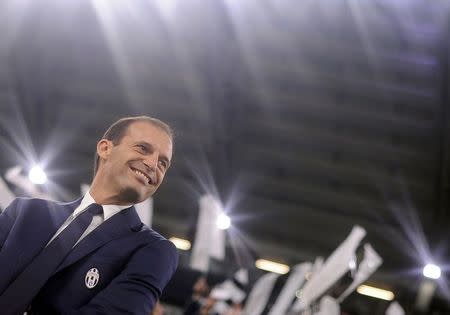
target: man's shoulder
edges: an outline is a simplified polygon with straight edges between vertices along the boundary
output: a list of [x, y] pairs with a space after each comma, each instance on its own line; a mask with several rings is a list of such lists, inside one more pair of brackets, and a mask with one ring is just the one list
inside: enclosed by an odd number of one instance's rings
[[[152, 260], [161, 263], [161, 266], [166, 266], [170, 274], [172, 274], [176, 268], [178, 264], [178, 252], [174, 244], [163, 236], [154, 230], [144, 224], [139, 232], [139, 234], [144, 238], [144, 242], [134, 254], [140, 257], [145, 257], [141, 260], [146, 261]], [[158, 259], [154, 260], [156, 256]]]
[[64, 213], [59, 210], [64, 208], [61, 203], [51, 200], [39, 198], [17, 197], [10, 204], [2, 213], [5, 217], [16, 218], [39, 218], [39, 220], [45, 220], [49, 218], [49, 216], [54, 216], [55, 214]]
[[142, 224], [142, 225], [139, 232], [142, 236], [152, 242], [157, 241], [168, 241], [166, 238], [159, 233], [154, 230], [146, 225], [147, 224]]
[[56, 202], [50, 200], [39, 198], [21, 197], [17, 197], [11, 202], [10, 206], [21, 206], [21, 207], [29, 205], [43, 205]]
[[62, 206], [69, 205], [75, 201], [65, 202], [63, 202], [47, 199], [31, 197], [16, 197], [11, 203], [11, 205], [26, 205], [30, 204], [37, 205], [43, 205]]
[[54, 210], [66, 207], [77, 202], [77, 200], [68, 202], [63, 202], [47, 199], [38, 198], [22, 197], [16, 197], [11, 203], [8, 207], [12, 212], [12, 210], [17, 211], [26, 210], [31, 208], [35, 210], [42, 209], [50, 210]]
[[154, 230], [148, 227], [147, 225], [143, 224], [140, 231], [139, 232], [145, 239], [146, 245], [149, 247], [154, 247], [165, 248], [169, 252], [175, 253], [176, 255], [177, 251], [175, 245], [169, 240]]

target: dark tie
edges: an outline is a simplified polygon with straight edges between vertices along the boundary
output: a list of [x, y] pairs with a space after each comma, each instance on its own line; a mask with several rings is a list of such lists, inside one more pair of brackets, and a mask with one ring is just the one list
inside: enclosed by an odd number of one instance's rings
[[100, 205], [93, 203], [86, 210], [73, 219], [65, 229], [61, 231], [59, 235], [43, 249], [6, 289], [0, 297], [0, 313], [3, 315], [9, 315], [22, 314], [35, 296], [44, 285], [67, 255], [89, 225], [94, 215], [102, 213], [103, 209]]

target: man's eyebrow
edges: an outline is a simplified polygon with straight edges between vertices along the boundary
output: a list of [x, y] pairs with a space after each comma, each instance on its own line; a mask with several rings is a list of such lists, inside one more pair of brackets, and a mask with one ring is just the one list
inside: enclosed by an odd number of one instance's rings
[[141, 145], [145, 147], [146, 149], [150, 150], [154, 150], [154, 146], [152, 144], [145, 141], [139, 141], [134, 144], [135, 145]]
[[143, 145], [147, 147], [153, 148], [153, 145], [151, 143], [144, 141], [138, 141], [134, 144], [137, 145]]

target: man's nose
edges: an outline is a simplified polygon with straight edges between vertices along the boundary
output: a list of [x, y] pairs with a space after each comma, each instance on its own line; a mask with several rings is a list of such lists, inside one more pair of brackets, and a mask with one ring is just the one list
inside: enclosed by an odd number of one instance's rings
[[149, 169], [153, 171], [155, 171], [157, 167], [158, 158], [158, 154], [156, 153], [152, 153], [145, 158], [144, 163], [147, 167]]

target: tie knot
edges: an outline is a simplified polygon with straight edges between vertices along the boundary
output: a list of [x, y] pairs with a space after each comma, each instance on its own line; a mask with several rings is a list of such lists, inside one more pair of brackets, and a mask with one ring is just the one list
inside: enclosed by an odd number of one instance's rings
[[90, 212], [93, 216], [98, 215], [103, 213], [103, 209], [101, 205], [94, 203], [92, 204], [90, 204], [86, 210]]

